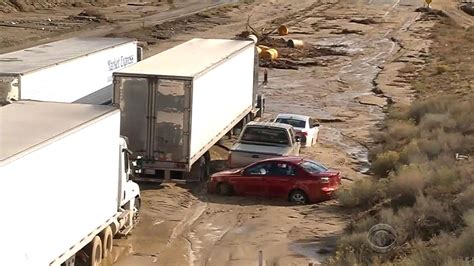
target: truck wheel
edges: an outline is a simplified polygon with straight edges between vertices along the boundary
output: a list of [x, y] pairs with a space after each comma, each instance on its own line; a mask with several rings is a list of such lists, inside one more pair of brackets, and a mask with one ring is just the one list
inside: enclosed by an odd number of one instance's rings
[[295, 189], [297, 190], [293, 190], [289, 195], [289, 201], [294, 204], [300, 205], [307, 204], [309, 201], [307, 196], [305, 192], [299, 189]]
[[85, 263], [78, 263], [78, 265], [97, 266], [99, 266], [102, 260], [102, 242], [99, 236], [95, 236], [91, 242], [85, 246], [83, 250], [85, 254], [84, 259], [85, 257]]
[[100, 234], [100, 238], [102, 239], [102, 258], [105, 258], [110, 255], [113, 247], [113, 237], [112, 230], [110, 226], [109, 226], [103, 230]]
[[221, 195], [228, 196], [232, 195], [233, 190], [231, 185], [228, 183], [223, 182], [223, 183], [218, 184], [218, 193]]

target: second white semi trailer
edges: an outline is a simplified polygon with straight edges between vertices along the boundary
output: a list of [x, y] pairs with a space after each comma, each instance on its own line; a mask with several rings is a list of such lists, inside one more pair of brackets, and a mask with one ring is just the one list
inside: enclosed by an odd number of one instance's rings
[[261, 115], [263, 111], [263, 98], [257, 94], [258, 78], [258, 59], [254, 42], [222, 39], [202, 39], [196, 38], [114, 73], [114, 103], [121, 108], [121, 134], [128, 137], [130, 147], [139, 163], [139, 174], [143, 177], [174, 178], [181, 179], [184, 172], [184, 179], [201, 179], [207, 177], [209, 168], [209, 149], [231, 130]]
[[137, 40], [122, 38], [71, 38], [0, 55], [0, 106], [19, 100], [33, 100], [57, 102], [100, 104], [107, 104], [111, 102], [112, 94], [112, 73], [135, 63], [141, 59], [141, 48], [137, 46]]

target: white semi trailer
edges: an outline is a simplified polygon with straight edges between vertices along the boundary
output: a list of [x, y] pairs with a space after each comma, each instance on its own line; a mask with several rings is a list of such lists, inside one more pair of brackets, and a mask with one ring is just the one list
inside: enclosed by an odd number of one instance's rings
[[128, 178], [130, 173], [127, 145], [124, 139], [120, 137], [120, 111], [112, 106], [96, 105], [19, 101], [0, 108], [0, 201], [4, 202], [0, 226], [3, 230], [0, 239], [0, 265], [97, 265], [111, 253], [114, 234], [126, 235], [135, 226], [140, 200], [139, 186]]
[[154, 178], [161, 179], [182, 179], [184, 174], [184, 179], [201, 179], [207, 177], [210, 148], [235, 127], [240, 127], [248, 121], [260, 116], [263, 111], [263, 97], [257, 95], [258, 77], [258, 59], [254, 42], [219, 39], [202, 39], [196, 38], [114, 73], [114, 95], [113, 102], [121, 108], [121, 134], [128, 137], [130, 148], [138, 162], [139, 174], [142, 179]]
[[137, 46], [137, 41], [123, 38], [71, 38], [0, 55], [0, 106], [19, 100], [32, 100], [73, 103], [107, 104], [111, 102], [112, 94], [112, 73], [135, 63], [141, 59], [141, 48]]

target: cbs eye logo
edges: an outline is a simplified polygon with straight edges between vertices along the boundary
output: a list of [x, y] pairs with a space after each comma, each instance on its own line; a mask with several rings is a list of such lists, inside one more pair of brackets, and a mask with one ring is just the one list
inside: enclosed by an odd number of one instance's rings
[[370, 246], [375, 252], [382, 253], [387, 253], [395, 248], [398, 238], [396, 231], [394, 228], [387, 224], [377, 224], [370, 228], [367, 236], [368, 242]]

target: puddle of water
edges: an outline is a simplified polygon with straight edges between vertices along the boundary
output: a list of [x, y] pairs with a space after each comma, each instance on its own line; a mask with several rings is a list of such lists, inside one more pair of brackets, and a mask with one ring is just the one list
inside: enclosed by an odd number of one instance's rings
[[334, 251], [334, 247], [329, 247], [325, 244], [321, 242], [305, 242], [301, 243], [293, 243], [289, 245], [290, 250], [309, 259], [313, 263], [317, 265], [321, 264], [331, 256]]

